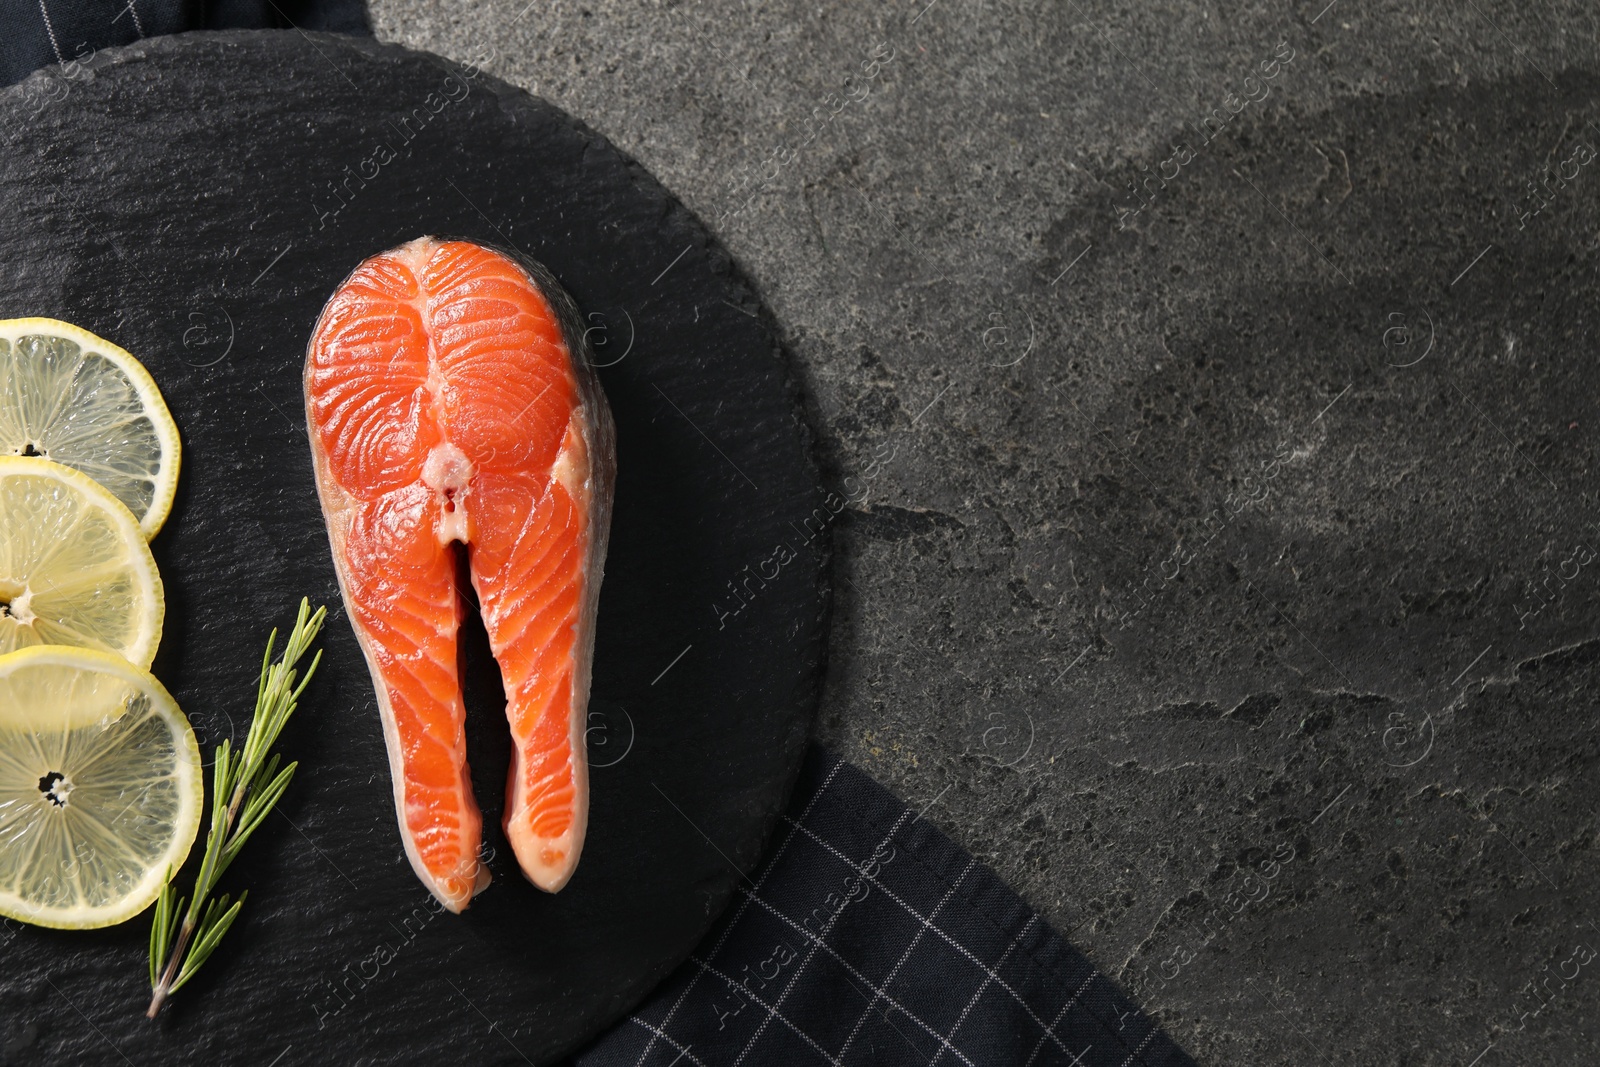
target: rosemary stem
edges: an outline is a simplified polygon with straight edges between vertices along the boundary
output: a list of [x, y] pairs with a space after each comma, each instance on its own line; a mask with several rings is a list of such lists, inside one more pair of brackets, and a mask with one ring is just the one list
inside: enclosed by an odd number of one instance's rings
[[[182, 985], [206, 959], [236, 917], [245, 895], [230, 907], [228, 894], [207, 906], [211, 892], [239, 850], [280, 796], [295, 768], [293, 763], [277, 774], [278, 757], [268, 758], [268, 752], [320, 662], [320, 651], [314, 658], [297, 688], [295, 666], [321, 627], [326, 609], [311, 612], [309, 602], [302, 599], [294, 630], [277, 665], [271, 662], [277, 631], [269, 638], [259, 678], [255, 713], [243, 748], [235, 752], [227, 740], [217, 748], [211, 812], [212, 821], [192, 897], [164, 961], [156, 959], [169, 930], [169, 896], [162, 895], [151, 940], [152, 967], [161, 966], [160, 976], [153, 986], [147, 1017], [154, 1020], [175, 985]], [[262, 808], [248, 807], [259, 788], [269, 793]], [[252, 816], [236, 839], [235, 835], [242, 812]], [[195, 946], [195, 959], [187, 959], [192, 941]], [[220, 805], [223, 796], [228, 797], [225, 809]]]
[[224, 843], [231, 834], [237, 819], [238, 813], [246, 794], [247, 780], [241, 780], [235, 789], [227, 811], [222, 836]]
[[238, 808], [243, 799], [244, 785], [242, 781], [235, 789], [222, 825], [213, 827], [207, 841], [207, 849], [193, 899], [186, 910], [183, 921], [160, 980], [153, 992], [152, 1000], [147, 1012], [147, 1018], [155, 1019], [177, 975], [189, 942], [198, 926], [202, 907], [209, 892], [211, 879], [220, 850], [217, 846], [225, 841], [234, 824]]
[[151, 1002], [147, 1010], [147, 1018], [155, 1019], [161, 1008], [175, 979], [189, 941], [197, 925], [195, 910], [192, 906], [185, 917], [168, 962], [158, 985], [154, 991]]

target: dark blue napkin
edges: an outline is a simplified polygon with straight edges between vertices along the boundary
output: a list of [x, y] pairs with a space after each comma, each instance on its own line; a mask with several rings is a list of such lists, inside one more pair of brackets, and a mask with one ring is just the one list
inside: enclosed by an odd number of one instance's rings
[[370, 35], [364, 0], [0, 0], [0, 86], [15, 84], [40, 67], [55, 64], [71, 69], [71, 64], [87, 62], [99, 49], [131, 43], [145, 37], [196, 29], [295, 28]]
[[1191, 1059], [997, 877], [855, 767], [813, 747], [769, 853], [702, 944], [646, 1003], [577, 1058], [575, 1067], [736, 1067], [777, 1064], [946, 1065], [950, 1067], [1193, 1067]]

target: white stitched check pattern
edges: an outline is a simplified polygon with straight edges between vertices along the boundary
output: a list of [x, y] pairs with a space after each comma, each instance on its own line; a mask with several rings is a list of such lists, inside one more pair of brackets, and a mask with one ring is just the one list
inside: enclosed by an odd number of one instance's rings
[[[799, 818], [793, 825], [797, 828], [821, 799], [839, 772], [845, 765], [842, 760], [835, 763]], [[759, 876], [755, 884], [757, 893], [776, 866], [795, 835], [792, 828]], [[663, 1033], [671, 1022], [673, 1017], [692, 992], [700, 971], [689, 980], [682, 993], [659, 1024], [658, 1034]], [[712, 949], [709, 957], [714, 958], [738, 924], [748, 904], [748, 900], [741, 905]], [[635, 1062], [634, 1067], [642, 1067], [654, 1046], [656, 1036], [651, 1037]]]
[[[874, 879], [874, 884], [890, 899], [927, 927], [959, 953], [981, 969], [999, 987], [1009, 994], [1045, 1033], [1040, 1043], [1047, 1039], [1055, 1044], [1068, 1056], [1073, 1054], [1052, 1032], [1061, 1019], [1047, 1026], [1024, 997], [1000, 977], [997, 972], [981, 962], [976, 956], [942, 930], [932, 924], [891, 890]], [[831, 851], [833, 847], [803, 827], [797, 825], [797, 829]], [[1067, 1011], [1064, 1007], [1062, 1015]]]
[[[823, 943], [844, 909], [839, 909], [827, 920], [822, 931], [779, 996], [777, 1003], [781, 1005], [804, 973], [807, 965], [817, 952], [817, 945]], [[733, 1063], [733, 1067], [739, 1067], [761, 1036], [771, 1018], [771, 1014], [757, 1029]], [[878, 854], [894, 837], [911, 813], [908, 808], [896, 821], [870, 856]], [[858, 867], [846, 859], [846, 864], [860, 870], [865, 870], [866, 860]], [[812, 836], [801, 824], [797, 822], [795, 828]], [[844, 857], [835, 850], [835, 854]]]
[[1031, 1067], [1032, 1063], [1044, 1046], [1045, 1038], [1048, 1037], [1066, 1052], [1065, 1047], [1054, 1036], [1054, 1031], [1090, 984], [1099, 976], [1099, 972], [1095, 971], [1088, 977], [1080, 988], [1072, 994], [1046, 1029], [1024, 1067]]
[[775, 917], [817, 944], [820, 949], [827, 953], [851, 975], [853, 979], [867, 985], [873, 994], [941, 1043], [941, 1052], [947, 1050], [969, 1067], [975, 1067], [972, 1061], [952, 1045], [934, 1029], [881, 988], [871, 982], [841, 954], [815, 937], [812, 933], [763, 901], [754, 901]]
[[[993, 980], [987, 974], [963, 1009], [947, 1035], [941, 1047], [930, 1062], [929, 1067], [936, 1067], [954, 1037]], [[1037, 922], [1037, 916], [1030, 916], [994, 965], [994, 972], [997, 973], [1028, 932]]]
[[[883, 986], [887, 988], [911, 956], [929, 926], [925, 926], [916, 932], [899, 960], [884, 981]], [[948, 902], [976, 865], [976, 860], [972, 859], [955, 883], [951, 883], [948, 889], [928, 917], [930, 924]], [[858, 1019], [838, 1054], [841, 1059], [848, 1051], [867, 1019], [876, 1003], [876, 997]]]
[[690, 1046], [683, 1046], [668, 1036], [660, 1029], [634, 1016], [629, 1016], [629, 1021], [643, 1028], [666, 1044], [678, 1050], [680, 1059], [685, 1058], [696, 1067], [708, 1067], [704, 1063], [693, 1055]]
[[[1195, 1067], [1146, 1017], [993, 874], [930, 827], [916, 828], [913, 812], [846, 763], [811, 759], [781, 833], [755, 881], [743, 880], [723, 924], [631, 1021], [578, 1058], [576, 1067], [756, 1067], [825, 1064], [831, 1067]], [[1146, 1031], [1121, 1029], [1112, 1020], [1142, 1020]]]

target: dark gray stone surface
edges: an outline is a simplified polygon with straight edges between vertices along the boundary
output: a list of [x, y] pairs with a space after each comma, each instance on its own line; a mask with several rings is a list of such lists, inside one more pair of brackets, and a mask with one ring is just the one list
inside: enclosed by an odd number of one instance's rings
[[[1600, 1060], [1600, 964], [1595, 891], [1597, 627], [1595, 287], [1600, 169], [1578, 161], [1600, 146], [1596, 8], [1576, 2], [1206, 4], [939, 0], [881, 5], [616, 2], [458, 5], [377, 0], [377, 34], [487, 67], [581, 116], [646, 165], [712, 225], [773, 307], [801, 364], [834, 486], [866, 491], [837, 527], [837, 605], [821, 736], [898, 791], [1005, 876], [1206, 1064], [1566, 1065]], [[1549, 168], [1548, 206], [1529, 218], [1528, 186]], [[1265, 87], [1252, 80], [1283, 42], [1294, 52]], [[1127, 186], [1155, 174], [1143, 209]], [[880, 42], [895, 58], [863, 70]]]

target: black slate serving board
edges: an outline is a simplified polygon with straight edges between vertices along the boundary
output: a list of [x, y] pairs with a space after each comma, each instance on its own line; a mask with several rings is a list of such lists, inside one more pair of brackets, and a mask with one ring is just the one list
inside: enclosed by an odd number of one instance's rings
[[[154, 1024], [144, 1020], [147, 916], [108, 931], [70, 933], [0, 925], [0, 1038], [11, 1063], [539, 1063], [568, 1051], [620, 1016], [691, 950], [761, 851], [795, 775], [821, 680], [826, 515], [797, 401], [770, 318], [703, 228], [639, 167], [574, 119], [469, 67], [360, 39], [268, 31], [187, 34], [102, 53], [87, 68], [42, 72], [0, 96], [0, 316], [48, 315], [73, 321], [131, 349], [157, 378], [184, 434], [185, 466], [174, 515], [153, 546], [166, 583], [169, 621], [155, 670], [191, 715], [204, 750], [246, 728], [262, 641], [305, 594], [332, 607], [323, 668], [280, 747], [303, 765], [287, 799], [224, 882], [252, 896], [225, 948]], [[383, 745], [366, 667], [341, 609], [313, 484], [300, 392], [303, 350], [321, 303], [361, 258], [427, 232], [512, 247], [547, 264], [581, 305], [618, 427], [619, 480], [598, 632], [591, 721], [592, 815], [583, 863], [565, 892], [549, 897], [522, 881], [498, 828], [508, 748], [498, 678], [480, 628], [465, 636], [470, 755], [496, 882], [464, 915], [438, 914], [402, 856]]]

